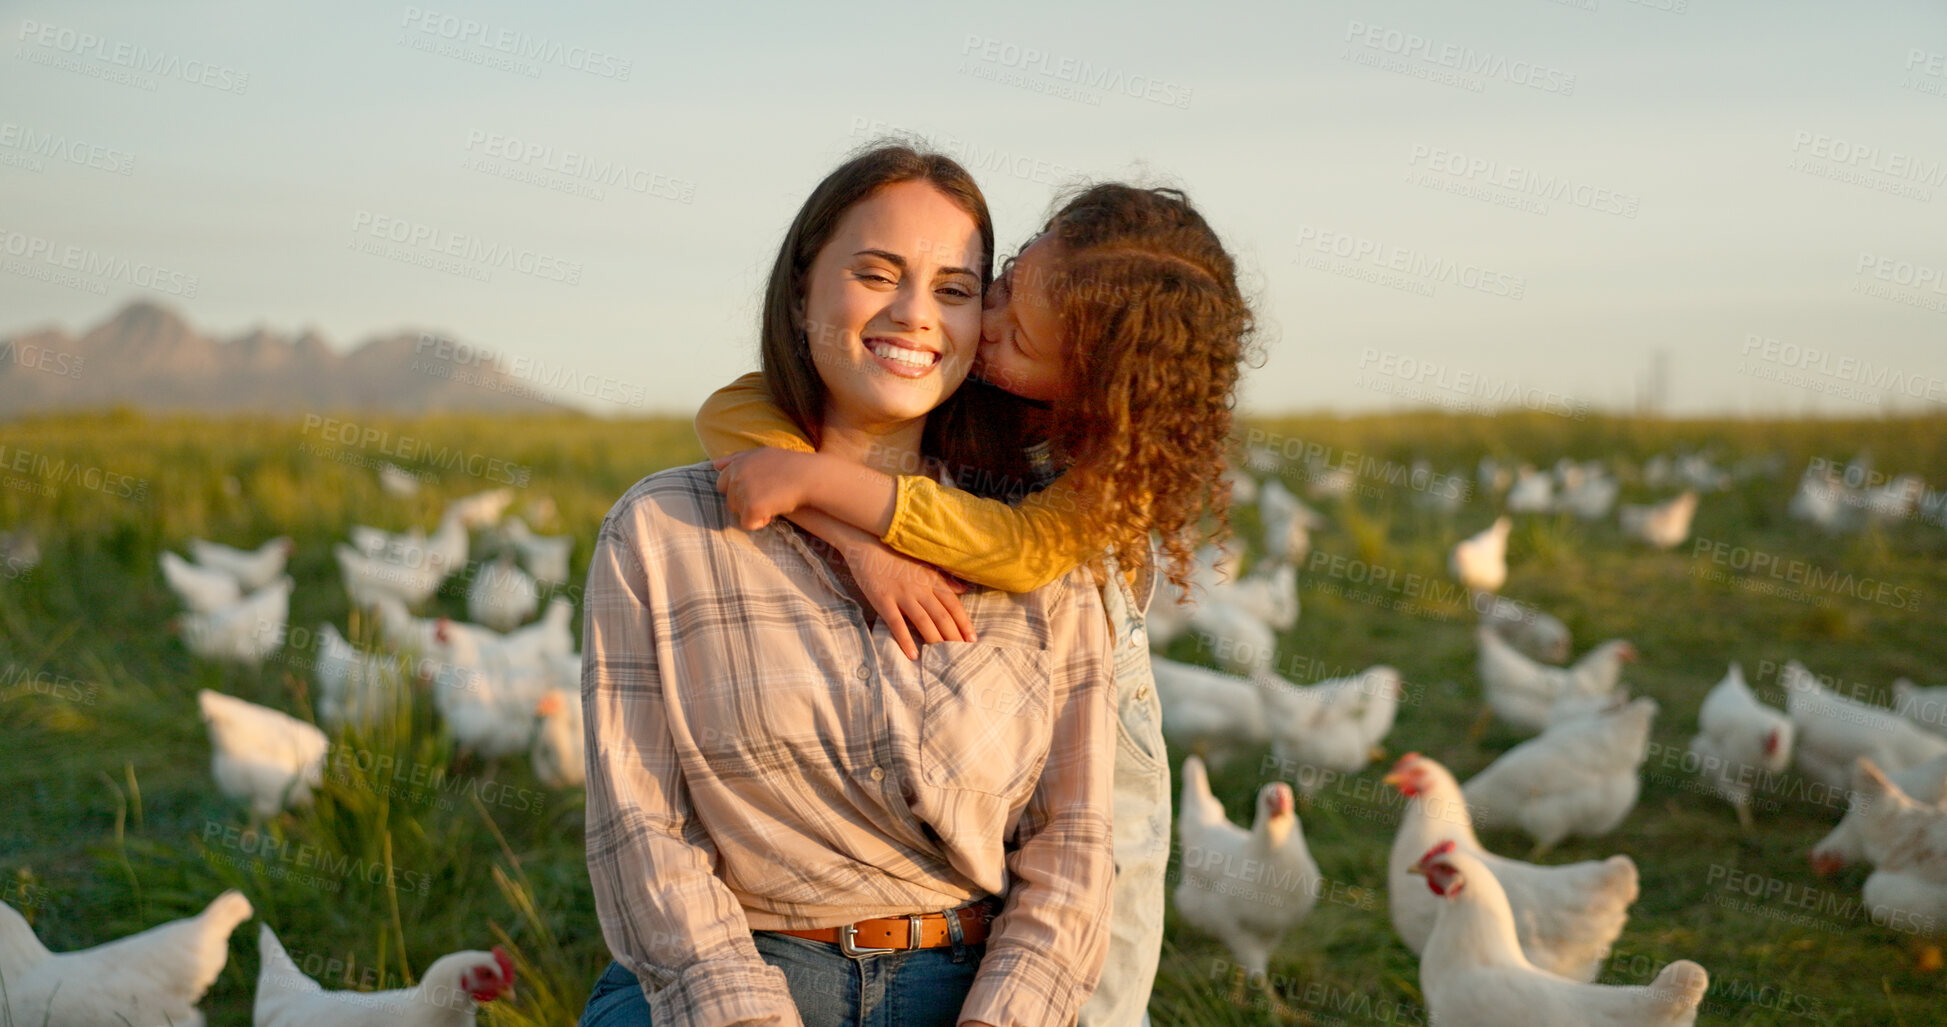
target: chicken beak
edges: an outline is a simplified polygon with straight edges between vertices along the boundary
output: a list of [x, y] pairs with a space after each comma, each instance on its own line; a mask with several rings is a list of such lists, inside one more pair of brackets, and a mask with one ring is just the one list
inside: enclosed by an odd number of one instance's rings
[[1404, 780], [1404, 776], [1400, 771], [1390, 771], [1381, 778], [1382, 785], [1383, 784], [1397, 788]]
[[1408, 867], [1405, 871], [1409, 874], [1419, 876], [1425, 876], [1426, 872], [1424, 868], [1417, 863]]

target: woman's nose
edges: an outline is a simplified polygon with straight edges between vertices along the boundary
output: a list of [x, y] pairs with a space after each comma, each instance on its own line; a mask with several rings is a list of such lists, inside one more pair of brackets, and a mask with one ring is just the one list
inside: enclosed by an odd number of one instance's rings
[[930, 290], [912, 285], [910, 277], [897, 291], [887, 309], [888, 316], [897, 326], [910, 331], [922, 331], [936, 327], [938, 319], [937, 305]]

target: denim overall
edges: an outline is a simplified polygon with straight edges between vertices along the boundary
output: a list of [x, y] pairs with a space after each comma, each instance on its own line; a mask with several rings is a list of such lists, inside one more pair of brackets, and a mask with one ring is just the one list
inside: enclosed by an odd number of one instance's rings
[[1101, 587], [1102, 600], [1113, 631], [1119, 719], [1114, 775], [1113, 838], [1117, 873], [1112, 889], [1111, 939], [1107, 958], [1097, 989], [1079, 1014], [1078, 1027], [1132, 1027], [1148, 1023], [1146, 1009], [1159, 960], [1164, 927], [1165, 873], [1170, 851], [1170, 777], [1161, 730], [1160, 704], [1154, 684], [1144, 616], [1154, 590], [1156, 561], [1152, 558], [1133, 592], [1112, 557], [1104, 557], [1108, 581]]

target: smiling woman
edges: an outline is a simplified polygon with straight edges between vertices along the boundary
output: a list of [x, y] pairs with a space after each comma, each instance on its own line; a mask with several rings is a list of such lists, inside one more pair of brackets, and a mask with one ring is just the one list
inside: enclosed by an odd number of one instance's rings
[[[1110, 792], [1116, 744], [1108, 622], [1091, 581], [1067, 578], [1029, 593], [969, 595], [965, 613], [982, 640], [934, 644], [914, 663], [870, 610], [840, 553], [879, 545], [867, 534], [828, 520], [813, 527], [834, 546], [782, 519], [751, 532], [737, 527], [707, 463], [648, 476], [617, 502], [602, 526], [588, 576], [584, 646], [588, 769], [587, 859], [602, 930], [615, 961], [594, 987], [582, 1024], [1070, 1024], [1094, 988], [1106, 954], [1111, 881]], [[983, 199], [957, 163], [887, 146], [851, 160], [818, 186], [787, 234], [766, 295], [763, 353], [776, 400], [825, 449], [884, 470], [919, 467], [927, 418], [965, 379], [978, 339], [992, 234]]]
[[[971, 216], [929, 182], [911, 181], [887, 185], [846, 213], [814, 262], [800, 318], [800, 331], [825, 394], [821, 435], [877, 437], [892, 432], [911, 433], [911, 442], [876, 447], [882, 460], [899, 450], [916, 454], [924, 417], [958, 388], [967, 375], [981, 328], [981, 246]], [[910, 258], [888, 246], [911, 250]]]

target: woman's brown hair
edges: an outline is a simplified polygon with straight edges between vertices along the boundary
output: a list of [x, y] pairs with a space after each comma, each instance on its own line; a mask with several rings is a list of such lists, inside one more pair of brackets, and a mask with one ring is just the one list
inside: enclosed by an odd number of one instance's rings
[[1043, 230], [1058, 247], [1044, 286], [1068, 340], [1070, 393], [1054, 402], [1051, 443], [1093, 536], [1124, 554], [1147, 553], [1151, 530], [1159, 534], [1169, 578], [1186, 585], [1197, 544], [1207, 535], [1228, 533], [1229, 489], [1220, 487], [1241, 363], [1250, 353], [1256, 321], [1237, 283], [1236, 262], [1181, 191], [1105, 183], [1086, 188], [1063, 205]]
[[820, 443], [827, 391], [814, 363], [800, 320], [810, 267], [847, 211], [885, 186], [924, 179], [976, 220], [982, 246], [980, 270], [983, 288], [991, 279], [994, 227], [984, 196], [970, 174], [952, 158], [899, 143], [873, 143], [826, 176], [805, 201], [784, 237], [765, 290], [760, 327], [760, 348], [763, 374], [773, 400], [815, 446]]

